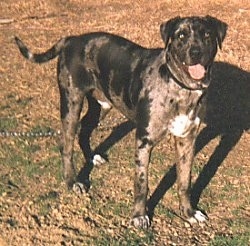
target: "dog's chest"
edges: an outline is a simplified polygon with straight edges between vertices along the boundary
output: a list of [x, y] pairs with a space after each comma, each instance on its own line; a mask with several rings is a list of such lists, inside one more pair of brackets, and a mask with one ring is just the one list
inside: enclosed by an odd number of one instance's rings
[[174, 85], [172, 88], [171, 80], [168, 85], [159, 87], [149, 96], [153, 99], [151, 103], [151, 115], [150, 120], [160, 122], [163, 127], [163, 129], [167, 130], [175, 136], [180, 137], [186, 137], [193, 128], [199, 125], [200, 121], [199, 117], [197, 116], [199, 109], [200, 105], [200, 99], [202, 95], [202, 91], [195, 91], [184, 89], [176, 88]]
[[181, 90], [178, 94], [175, 105], [173, 105], [173, 113], [169, 120], [168, 127], [168, 129], [174, 136], [179, 137], [186, 137], [194, 127], [197, 127], [200, 123], [200, 117], [199, 119], [198, 114], [200, 107], [200, 99], [202, 95], [202, 92], [197, 90], [198, 91], [193, 91]]

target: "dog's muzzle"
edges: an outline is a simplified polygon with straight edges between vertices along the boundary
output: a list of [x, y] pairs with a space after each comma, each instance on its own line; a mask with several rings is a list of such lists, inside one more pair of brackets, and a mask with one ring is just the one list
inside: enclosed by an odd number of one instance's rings
[[203, 78], [205, 78], [207, 72], [206, 65], [205, 67], [202, 63], [201, 65], [202, 56], [202, 52], [200, 48], [201, 47], [193, 46], [192, 46], [189, 51], [189, 57], [190, 61], [187, 63], [188, 62], [183, 62], [184, 69], [192, 79], [197, 80], [203, 80]]

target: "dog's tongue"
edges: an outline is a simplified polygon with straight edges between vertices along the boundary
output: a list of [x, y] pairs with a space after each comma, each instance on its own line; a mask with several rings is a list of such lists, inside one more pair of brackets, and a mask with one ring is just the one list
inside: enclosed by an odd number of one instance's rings
[[200, 64], [195, 64], [197, 65], [189, 66], [188, 67], [188, 71], [190, 75], [193, 79], [198, 80], [202, 79], [205, 75], [205, 70], [204, 66], [203, 66]]

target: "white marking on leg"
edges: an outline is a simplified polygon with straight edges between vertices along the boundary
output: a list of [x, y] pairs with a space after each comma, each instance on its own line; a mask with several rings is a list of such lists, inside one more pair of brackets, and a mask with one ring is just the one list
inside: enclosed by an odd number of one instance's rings
[[103, 109], [107, 110], [112, 108], [112, 107], [108, 102], [97, 100], [97, 101], [101, 106]]
[[201, 120], [200, 119], [199, 117], [196, 117], [194, 121], [195, 125], [199, 126], [197, 125], [199, 125]]
[[33, 60], [34, 59], [34, 55], [29, 51], [28, 52], [28, 58], [29, 60]]
[[94, 156], [92, 160], [92, 162], [94, 166], [98, 166], [104, 164], [106, 161], [103, 157], [98, 154], [94, 155]]

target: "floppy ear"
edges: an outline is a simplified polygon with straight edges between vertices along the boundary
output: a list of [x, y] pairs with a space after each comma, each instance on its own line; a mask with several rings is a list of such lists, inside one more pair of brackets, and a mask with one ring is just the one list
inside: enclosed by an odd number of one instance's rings
[[220, 49], [222, 48], [222, 43], [226, 35], [226, 33], [228, 25], [225, 23], [215, 18], [208, 15], [208, 16], [205, 17], [208, 22], [212, 27], [212, 30], [214, 30], [216, 35], [217, 43]]
[[168, 21], [161, 24], [160, 29], [161, 36], [165, 44], [165, 47], [167, 47], [170, 37], [172, 36], [174, 32], [174, 28], [178, 22], [179, 22], [181, 18], [180, 17], [177, 17], [173, 18], [169, 20]]

